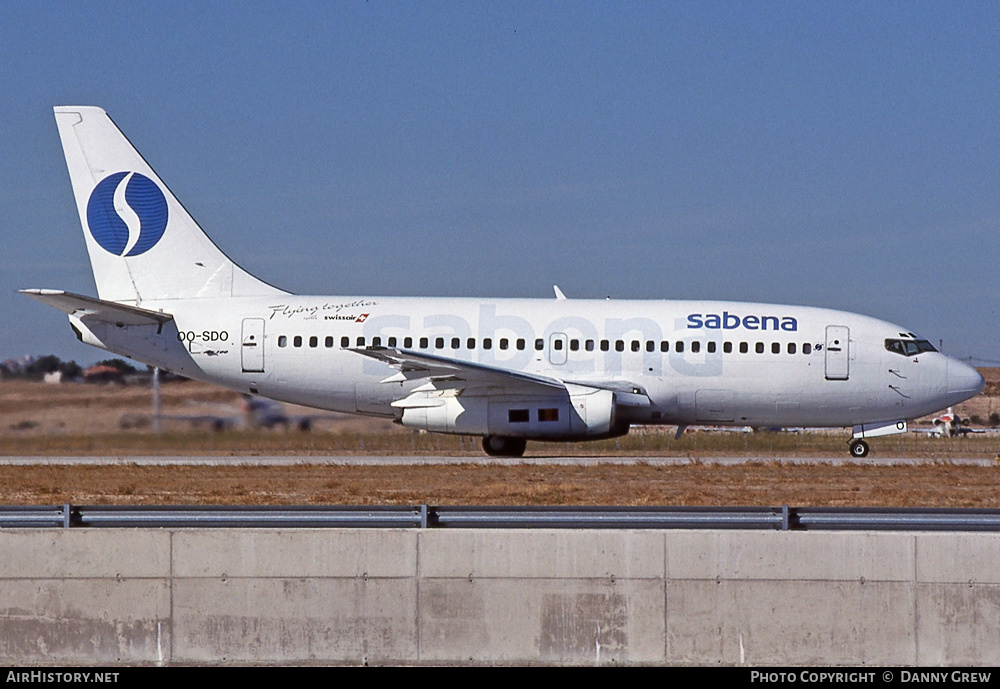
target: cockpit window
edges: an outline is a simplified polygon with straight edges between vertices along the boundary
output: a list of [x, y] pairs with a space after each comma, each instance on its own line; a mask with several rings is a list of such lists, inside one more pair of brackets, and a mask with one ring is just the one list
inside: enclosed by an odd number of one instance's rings
[[937, 351], [929, 341], [925, 340], [909, 340], [885, 339], [885, 347], [888, 351], [907, 357], [926, 352], [935, 352]]

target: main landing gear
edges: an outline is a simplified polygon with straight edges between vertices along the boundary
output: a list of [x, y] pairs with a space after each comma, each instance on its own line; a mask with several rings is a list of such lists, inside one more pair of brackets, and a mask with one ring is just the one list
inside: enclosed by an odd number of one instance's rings
[[503, 457], [522, 457], [526, 448], [526, 440], [523, 438], [516, 438], [500, 436], [484, 436], [482, 442], [482, 446], [487, 455]]
[[857, 439], [850, 441], [850, 454], [855, 458], [865, 458], [869, 453], [870, 449], [868, 444], [864, 440]]

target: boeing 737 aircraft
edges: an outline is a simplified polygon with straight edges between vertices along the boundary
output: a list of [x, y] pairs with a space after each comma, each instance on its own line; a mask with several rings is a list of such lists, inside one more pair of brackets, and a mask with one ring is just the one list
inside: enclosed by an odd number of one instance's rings
[[22, 292], [65, 313], [80, 341], [157, 367], [247, 393], [329, 410], [388, 417], [411, 429], [480, 436], [489, 455], [520, 456], [528, 441], [585, 440], [625, 435], [632, 424], [699, 424], [762, 427], [803, 426], [854, 427], [849, 451], [858, 458], [869, 454], [866, 438], [907, 431], [907, 421], [962, 402], [980, 392], [985, 382], [976, 370], [946, 356], [906, 328], [853, 313], [799, 306], [711, 301], [568, 300], [557, 287], [553, 299], [506, 299], [298, 296], [266, 284], [235, 265], [214, 244], [101, 108], [69, 106], [54, 109], [99, 297], [33, 288]]

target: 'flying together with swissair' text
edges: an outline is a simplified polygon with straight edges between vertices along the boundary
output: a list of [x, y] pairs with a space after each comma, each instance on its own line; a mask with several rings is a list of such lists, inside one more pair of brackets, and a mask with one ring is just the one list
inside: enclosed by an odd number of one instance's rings
[[23, 292], [66, 313], [80, 341], [161, 368], [244, 392], [324, 409], [386, 417], [412, 429], [480, 436], [489, 455], [521, 455], [528, 440], [586, 440], [625, 435], [632, 424], [853, 427], [851, 454], [862, 458], [869, 452], [865, 438], [906, 431], [907, 421], [962, 402], [982, 390], [985, 381], [974, 369], [944, 355], [904, 327], [852, 313], [800, 306], [710, 301], [568, 300], [557, 287], [553, 299], [416, 298], [372, 296], [298, 296], [268, 285], [242, 270], [217, 248], [102, 109], [67, 105], [54, 110], [95, 279], [99, 298], [36, 288]]

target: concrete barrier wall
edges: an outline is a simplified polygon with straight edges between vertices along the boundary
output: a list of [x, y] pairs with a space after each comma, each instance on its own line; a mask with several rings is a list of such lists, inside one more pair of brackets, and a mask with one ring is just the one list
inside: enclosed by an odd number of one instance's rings
[[0, 664], [95, 664], [456, 663], [765, 665], [780, 664], [994, 665], [1000, 663], [1000, 591], [1000, 534], [687, 531], [387, 530], [290, 530], [49, 529], [0, 531]]

